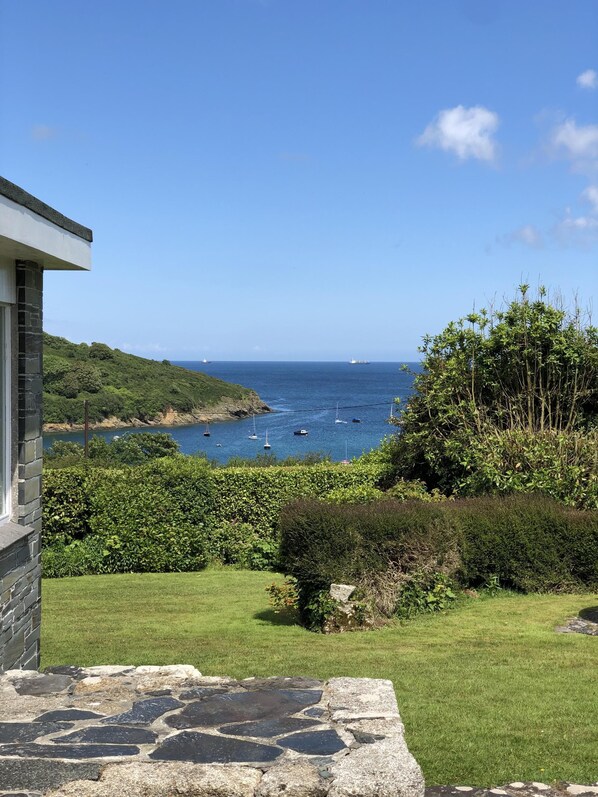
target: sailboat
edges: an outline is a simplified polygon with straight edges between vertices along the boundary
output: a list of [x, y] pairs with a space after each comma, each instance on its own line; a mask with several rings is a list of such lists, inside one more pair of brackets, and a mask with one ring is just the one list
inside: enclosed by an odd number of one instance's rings
[[345, 442], [345, 456], [344, 460], [341, 461], [341, 464], [350, 465], [351, 463], [348, 458], [348, 444], [346, 440]]
[[389, 421], [395, 420], [394, 419], [394, 401], [391, 405], [390, 412]]
[[266, 430], [265, 440], [264, 449], [270, 449], [271, 447], [271, 446], [268, 441], [268, 431]]
[[248, 437], [248, 439], [253, 440], [257, 440], [258, 438], [256, 431], [255, 416], [254, 414], [253, 419], [253, 432]]
[[339, 418], [339, 402], [337, 402], [335, 423], [340, 424], [344, 424], [348, 422]]
[[206, 422], [205, 430], [202, 436], [209, 437], [211, 433], [210, 434], [209, 424], [210, 423]]

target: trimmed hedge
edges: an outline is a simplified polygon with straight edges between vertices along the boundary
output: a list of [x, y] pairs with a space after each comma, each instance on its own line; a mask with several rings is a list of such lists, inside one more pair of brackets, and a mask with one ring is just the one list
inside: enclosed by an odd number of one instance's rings
[[278, 525], [281, 508], [291, 500], [304, 496], [322, 496], [334, 489], [375, 485], [380, 469], [377, 465], [351, 466], [320, 464], [314, 466], [212, 469], [203, 459], [179, 456], [132, 467], [105, 468], [80, 466], [46, 470], [44, 474], [44, 574], [50, 576], [108, 572], [195, 570], [214, 560], [256, 569], [266, 569], [276, 565], [278, 553]]
[[598, 511], [582, 511], [567, 507], [551, 498], [537, 494], [463, 499], [443, 505], [445, 511], [453, 515], [460, 534], [461, 567], [458, 575], [463, 583], [475, 586], [486, 583], [492, 578], [498, 578], [502, 585], [526, 592], [537, 591], [564, 591], [598, 587]]
[[391, 615], [395, 612], [402, 587], [416, 574], [445, 572], [452, 574], [458, 564], [457, 547], [457, 532], [453, 516], [443, 511], [444, 504], [413, 501], [382, 500], [365, 505], [334, 504], [311, 500], [294, 502], [285, 508], [281, 517], [281, 565], [284, 572], [297, 580], [298, 608], [303, 621], [310, 628], [317, 628], [326, 617], [322, 615], [322, 607], [331, 583], [346, 583], [356, 585], [369, 608], [377, 614]]
[[434, 583], [434, 574], [455, 578], [464, 586], [478, 586], [498, 580], [501, 586], [526, 591], [541, 591], [593, 589], [598, 587], [598, 512], [570, 509], [547, 496], [490, 497], [433, 503], [382, 501], [360, 506], [326, 504], [318, 501], [298, 501], [286, 507], [281, 518], [281, 563], [283, 571], [296, 579], [302, 620], [310, 627], [321, 625], [323, 602], [331, 583], [349, 583], [358, 586], [365, 605], [375, 613], [387, 616], [401, 612], [401, 595], [412, 581]]

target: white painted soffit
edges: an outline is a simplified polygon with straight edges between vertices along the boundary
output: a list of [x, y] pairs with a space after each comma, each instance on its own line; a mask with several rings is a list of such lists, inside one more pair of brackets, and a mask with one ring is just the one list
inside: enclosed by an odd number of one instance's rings
[[0, 256], [8, 257], [12, 260], [33, 260], [49, 270], [89, 270], [91, 266], [91, 243], [46, 219], [29, 209], [0, 194]]

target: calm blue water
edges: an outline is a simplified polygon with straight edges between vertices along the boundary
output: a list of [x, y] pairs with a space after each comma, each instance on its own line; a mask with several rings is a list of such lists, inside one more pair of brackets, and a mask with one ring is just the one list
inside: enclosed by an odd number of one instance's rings
[[[382, 438], [395, 430], [388, 422], [394, 397], [407, 398], [411, 392], [412, 376], [400, 370], [402, 364], [374, 362], [364, 365], [324, 362], [214, 362], [206, 365], [199, 362], [178, 362], [175, 364], [254, 389], [275, 412], [255, 418], [258, 441], [247, 439], [253, 430], [253, 419], [210, 424], [211, 437], [203, 437], [204, 425], [177, 427], [151, 427], [155, 431], [166, 431], [176, 439], [185, 455], [204, 451], [211, 459], [226, 463], [232, 456], [251, 457], [263, 453], [266, 430], [271, 447], [270, 452], [280, 458], [312, 452], [321, 452], [329, 455], [336, 461], [360, 455], [377, 446]], [[47, 434], [43, 441], [46, 447], [59, 438], [83, 442], [83, 433]], [[300, 428], [308, 430], [308, 437], [293, 436], [293, 431]], [[121, 432], [93, 432], [109, 439]], [[348, 423], [335, 423], [337, 402], [339, 406], [339, 418]], [[353, 423], [352, 418], [359, 418], [362, 423]], [[132, 434], [147, 429], [126, 431]], [[409, 364], [415, 371], [418, 365]]]

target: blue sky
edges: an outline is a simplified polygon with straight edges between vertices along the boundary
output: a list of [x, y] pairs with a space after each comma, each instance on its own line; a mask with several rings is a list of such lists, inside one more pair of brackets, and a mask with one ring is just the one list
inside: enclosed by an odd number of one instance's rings
[[51, 0], [0, 0], [0, 174], [94, 230], [92, 273], [47, 273], [45, 295], [45, 329], [73, 340], [100, 341], [143, 356], [177, 359], [345, 360], [352, 357], [383, 360], [415, 359], [422, 335], [439, 331], [451, 320], [510, 295], [523, 280], [591, 305], [598, 281], [598, 4], [593, 0], [194, 0]]

